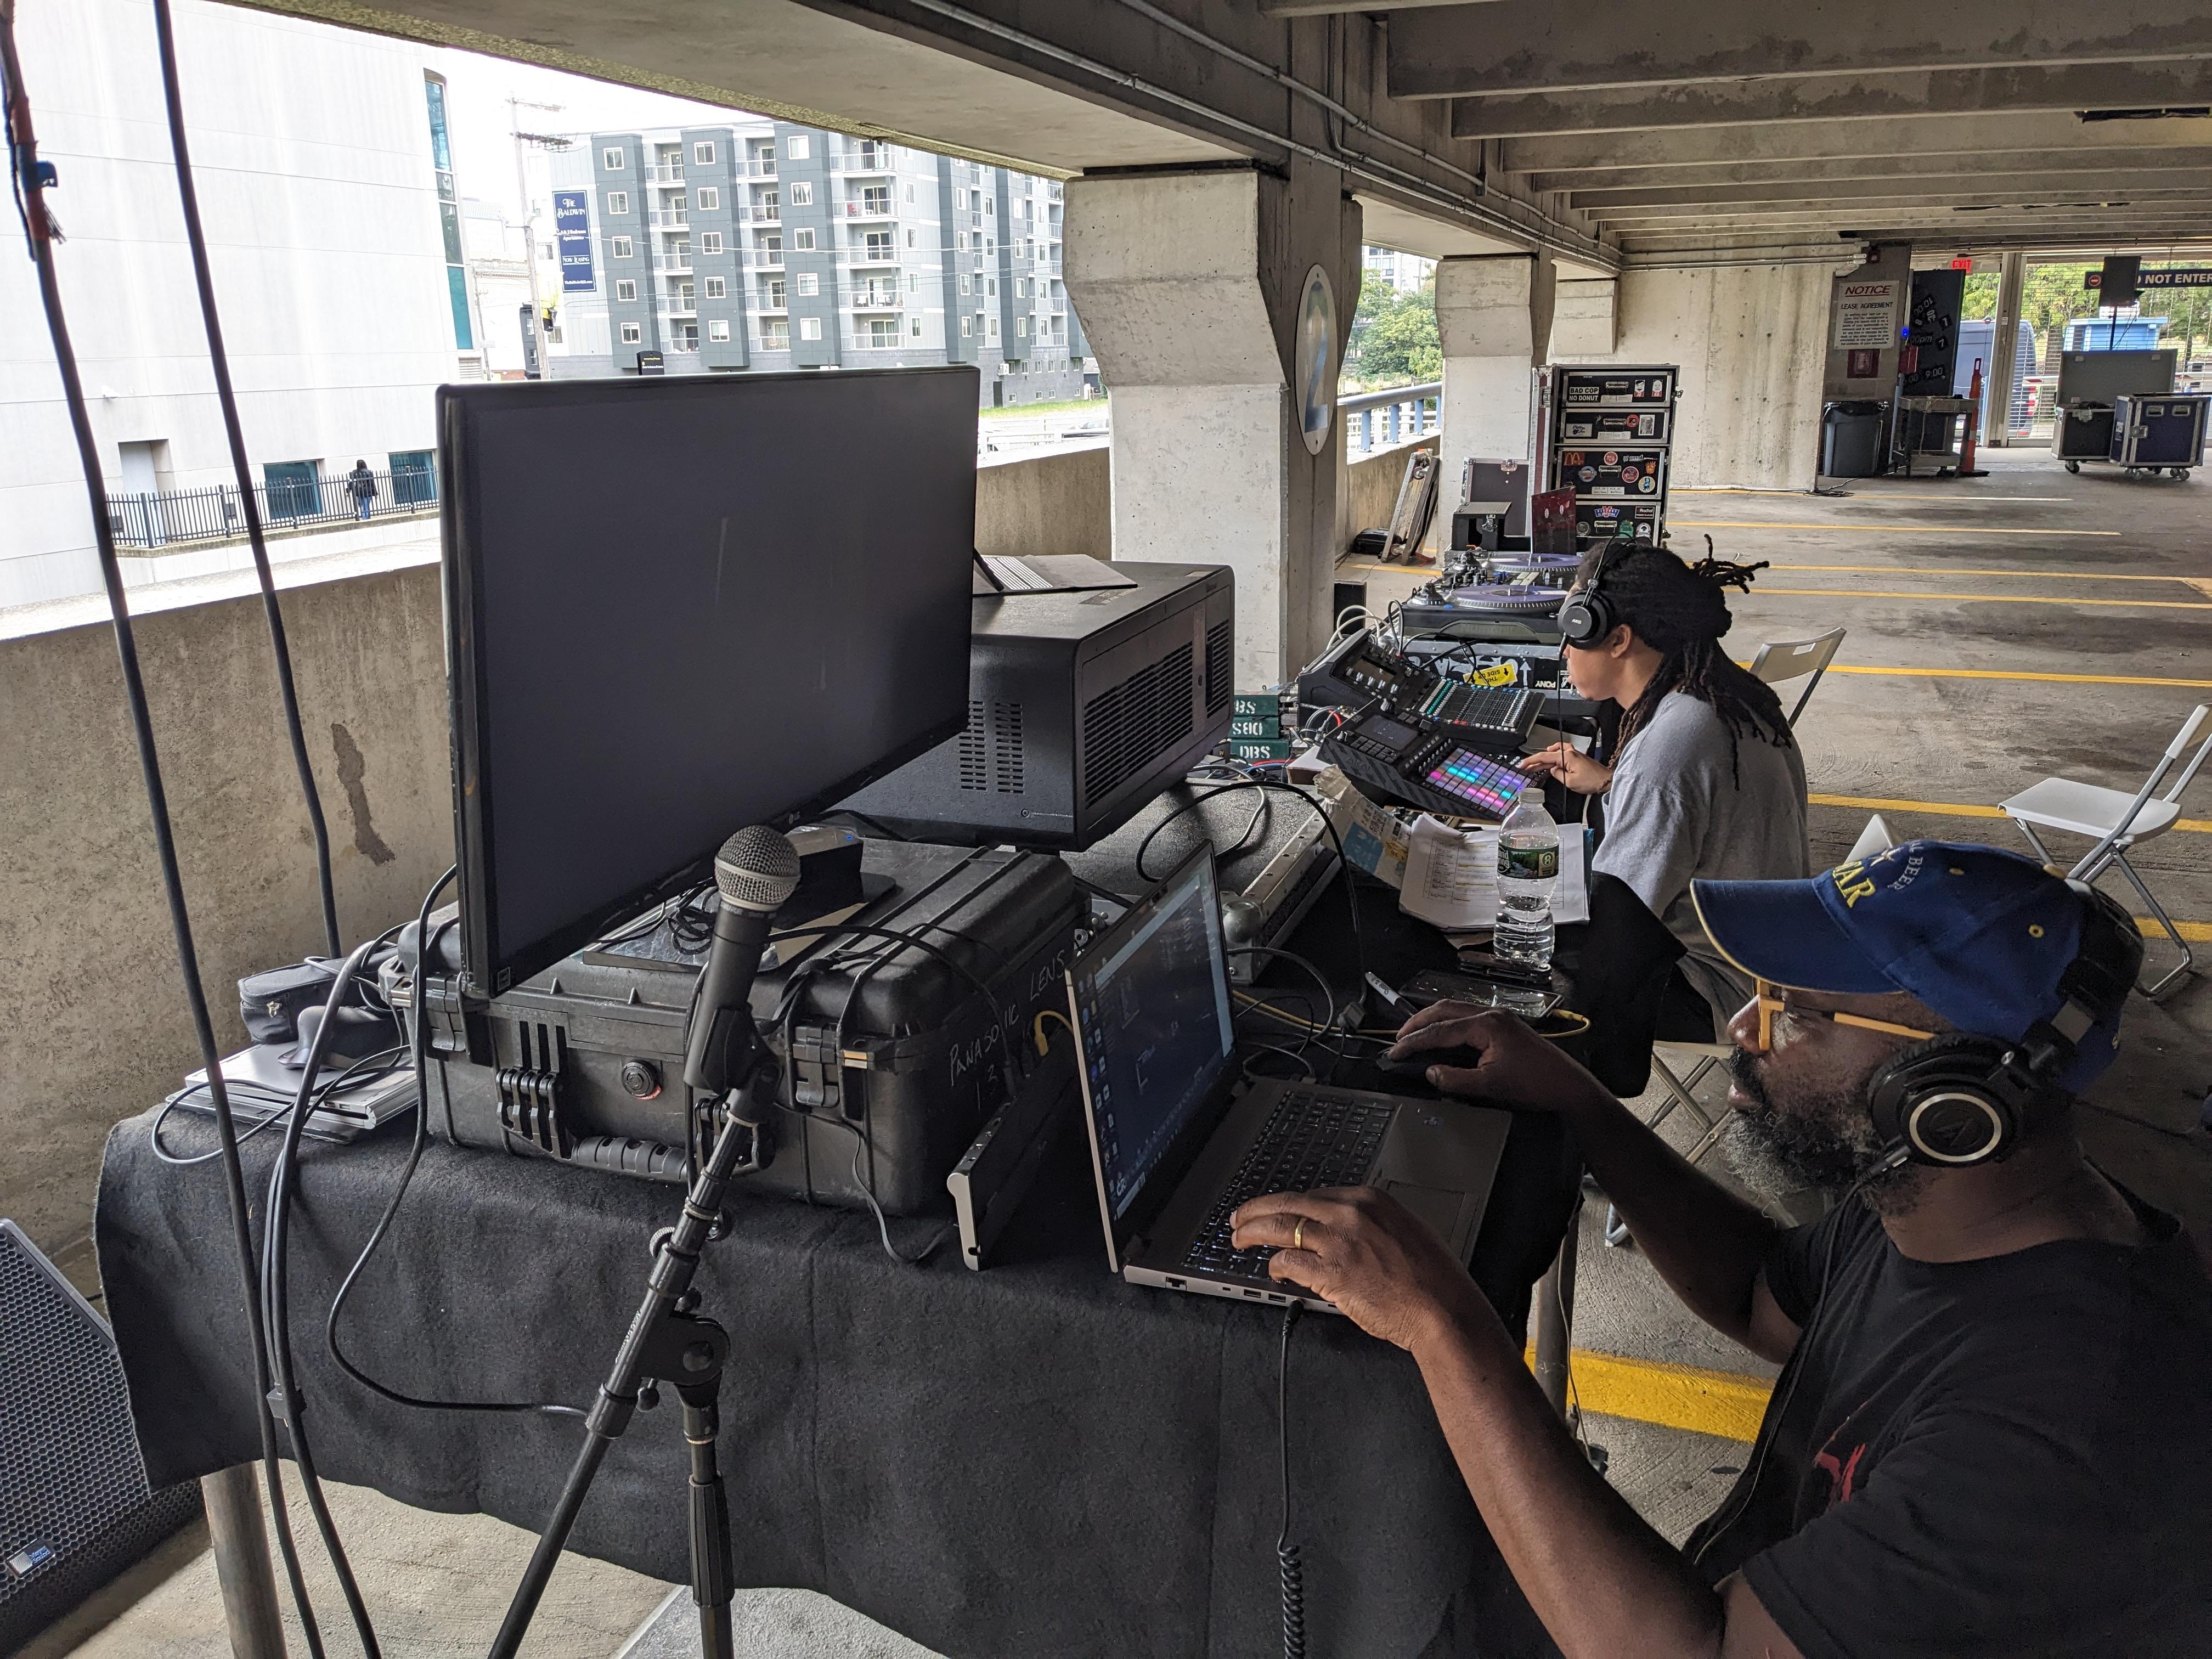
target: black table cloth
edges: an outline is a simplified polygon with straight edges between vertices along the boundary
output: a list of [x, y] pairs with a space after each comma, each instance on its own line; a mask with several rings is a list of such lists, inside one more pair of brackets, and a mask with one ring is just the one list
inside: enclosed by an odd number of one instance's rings
[[[739, 1583], [816, 1589], [956, 1659], [1048, 1656], [1259, 1656], [1279, 1651], [1276, 1380], [1279, 1311], [1127, 1286], [1107, 1273], [1081, 1140], [1070, 1136], [1018, 1223], [1013, 1261], [976, 1274], [945, 1244], [918, 1268], [890, 1260], [868, 1215], [736, 1191], [727, 1236], [709, 1247], [698, 1281], [707, 1313], [732, 1332], [720, 1443]], [[648, 1237], [681, 1203], [673, 1188], [433, 1143], [392, 1230], [346, 1308], [346, 1352], [387, 1386], [436, 1397], [589, 1402], [643, 1287]], [[1325, 1656], [1516, 1654], [1538, 1639], [1457, 1475], [1410, 1358], [1333, 1316], [1308, 1316], [1293, 1334], [1290, 1406], [1295, 1535], [1304, 1545], [1310, 1651]], [[152, 1154], [149, 1114], [118, 1124], [107, 1146], [97, 1218], [100, 1266], [151, 1481], [156, 1486], [257, 1457], [246, 1321], [218, 1165], [174, 1168]], [[535, 1531], [544, 1521], [582, 1433], [575, 1420], [424, 1412], [388, 1404], [342, 1376], [323, 1349], [323, 1314], [398, 1178], [407, 1134], [397, 1127], [347, 1148], [306, 1142], [292, 1228], [291, 1322], [308, 1429], [322, 1472], [430, 1510], [487, 1512]], [[640, 1414], [601, 1472], [571, 1547], [672, 1583], [688, 1580], [684, 1450], [673, 1395], [659, 1413]], [[1475, 1255], [1475, 1277], [1516, 1324], [1573, 1204], [1573, 1155], [1554, 1122], [1538, 1116], [1517, 1123]], [[1450, 958], [1440, 939], [1395, 915], [1394, 895], [1364, 889], [1369, 959], [1393, 980]], [[1331, 893], [1299, 935], [1346, 987], [1342, 893]], [[257, 1231], [273, 1133], [245, 1148]], [[177, 1116], [163, 1132], [175, 1152], [211, 1148], [211, 1127]], [[912, 1255], [946, 1224], [921, 1218], [892, 1224], [893, 1242]]]

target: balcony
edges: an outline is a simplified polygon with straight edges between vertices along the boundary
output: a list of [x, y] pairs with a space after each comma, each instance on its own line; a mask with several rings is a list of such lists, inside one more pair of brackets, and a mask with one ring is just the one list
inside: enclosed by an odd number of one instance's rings
[[846, 301], [848, 308], [860, 311], [904, 310], [906, 296], [895, 288], [878, 284], [866, 284], [853, 289]]
[[758, 179], [773, 179], [777, 177], [777, 161], [773, 156], [750, 158], [737, 165], [744, 176]]
[[881, 337], [867, 332], [843, 335], [840, 342], [844, 349], [856, 351], [884, 351], [924, 348], [926, 342], [894, 334]]
[[685, 180], [684, 167], [680, 163], [655, 165], [649, 169], [649, 177], [656, 185], [680, 185]]
[[781, 223], [780, 204], [754, 204], [748, 210], [748, 219], [750, 223], [762, 226], [776, 226]]
[[849, 173], [888, 173], [896, 170], [896, 152], [892, 145], [863, 145], [841, 151], [830, 158], [832, 172]]
[[886, 219], [895, 216], [894, 204], [890, 196], [886, 193], [848, 200], [843, 204], [845, 216], [848, 219]]
[[743, 252], [742, 262], [746, 268], [763, 270], [782, 270], [786, 264], [782, 250], [747, 249]]
[[688, 229], [688, 209], [654, 210], [650, 216], [650, 222], [655, 228], [665, 230]]
[[894, 246], [888, 244], [866, 246], [859, 248], [843, 248], [836, 251], [838, 262], [852, 265], [896, 265], [899, 262], [899, 250]]

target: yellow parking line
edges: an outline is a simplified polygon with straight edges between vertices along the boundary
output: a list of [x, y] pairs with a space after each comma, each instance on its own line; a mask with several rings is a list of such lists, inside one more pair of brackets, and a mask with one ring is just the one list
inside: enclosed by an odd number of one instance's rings
[[[1814, 793], [1807, 797], [1811, 804], [1861, 809], [1875, 811], [1906, 811], [1940, 816], [1995, 818], [2005, 817], [2002, 807], [1978, 804], [1850, 797]], [[2175, 830], [2212, 833], [2212, 819], [2180, 818], [2172, 826]]]
[[[1745, 1442], [1755, 1440], [1771, 1391], [1771, 1383], [1759, 1377], [1664, 1362], [1622, 1357], [1577, 1348], [1569, 1356], [1575, 1399], [1583, 1412], [1623, 1418]], [[1533, 1370], [1532, 1348], [1523, 1356]]]
[[2043, 672], [1938, 668], [1895, 665], [1830, 665], [1829, 673], [1924, 678], [1953, 678], [2083, 684], [2152, 685], [2193, 689], [2212, 689], [2212, 679], [2084, 674]]
[[[2212, 941], [2212, 923], [2195, 921], [2177, 921], [2174, 927], [2185, 942]], [[2165, 937], [2163, 928], [2154, 918], [2136, 917], [2136, 921], [2140, 932], [2147, 938], [2161, 939]]]
[[2001, 603], [2028, 603], [2063, 605], [2125, 606], [2142, 608], [2173, 608], [2212, 610], [2212, 600], [2188, 601], [2008, 595], [1904, 590], [1867, 590], [1808, 588], [1761, 584], [1756, 591], [1761, 594], [1772, 592], [1828, 597], [1860, 597]]
[[1946, 576], [2014, 578], [2055, 580], [2093, 580], [2177, 583], [2212, 593], [2212, 581], [2187, 577], [2098, 572], [2068, 572], [2010, 569], [1946, 569], [1940, 573], [1922, 572], [1907, 567], [1785, 563], [1777, 562], [1769, 567], [1777, 571], [1822, 571], [1896, 574], [1941, 574]]
[[1677, 527], [1707, 529], [1784, 530], [1823, 533], [1860, 532], [1871, 534], [1917, 533], [1970, 535], [2063, 536], [2116, 538], [2124, 533], [2115, 530], [1889, 524], [1866, 520], [1842, 522], [1796, 521], [1705, 521], [1676, 520]]

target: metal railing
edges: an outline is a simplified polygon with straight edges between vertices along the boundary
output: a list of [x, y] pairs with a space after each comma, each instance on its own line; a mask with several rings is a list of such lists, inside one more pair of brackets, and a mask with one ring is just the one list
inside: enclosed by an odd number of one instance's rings
[[887, 218], [895, 216], [894, 204], [887, 193], [879, 197], [867, 196], [856, 199], [848, 199], [844, 203], [845, 216], [853, 219], [872, 218]]
[[895, 172], [897, 164], [895, 148], [889, 145], [864, 145], [838, 151], [830, 158], [832, 172], [860, 173]]
[[747, 216], [750, 222], [757, 225], [781, 225], [781, 204], [755, 204], [749, 208]]
[[923, 343], [919, 340], [902, 337], [895, 333], [886, 337], [871, 334], [847, 334], [842, 342], [846, 349], [856, 350], [894, 350], [908, 349], [921, 349]]
[[773, 156], [750, 158], [735, 164], [746, 177], [773, 179], [778, 176], [776, 161]]
[[899, 252], [895, 245], [883, 244], [837, 249], [838, 262], [853, 264], [894, 264], [899, 263]]
[[654, 227], [664, 229], [688, 228], [688, 209], [655, 209], [650, 213], [650, 222]]
[[[424, 512], [435, 507], [439, 495], [434, 467], [371, 473], [358, 484], [350, 473], [257, 484], [254, 494], [264, 526], [274, 531], [319, 523], [333, 524]], [[110, 495], [106, 499], [109, 520], [118, 546], [153, 549], [175, 544], [240, 538], [246, 533], [240, 494], [234, 485], [198, 489]]]
[[1423, 383], [1340, 398], [1336, 407], [1345, 423], [1346, 450], [1365, 455], [1379, 447], [1387, 447], [1440, 432], [1441, 381]]
[[649, 176], [654, 183], [672, 184], [684, 182], [685, 176], [684, 165], [680, 163], [670, 164], [657, 164], [649, 168]]
[[906, 297], [895, 287], [876, 284], [863, 284], [849, 289], [845, 302], [850, 308], [864, 310], [904, 309]]

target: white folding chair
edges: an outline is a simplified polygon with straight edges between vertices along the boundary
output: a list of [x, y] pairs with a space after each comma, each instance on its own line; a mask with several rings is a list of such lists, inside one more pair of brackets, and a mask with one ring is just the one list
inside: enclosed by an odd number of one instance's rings
[[1771, 686], [1809, 676], [1806, 687], [1787, 718], [1793, 727], [1846, 635], [1846, 629], [1839, 628], [1820, 635], [1801, 641], [1771, 641], [1761, 645], [1751, 664], [1749, 672]]
[[2054, 830], [2090, 838], [2095, 844], [2067, 872], [2071, 878], [2094, 883], [2114, 866], [2123, 872], [2180, 954], [2180, 961], [2172, 970], [2142, 989], [2147, 996], [2158, 997], [2195, 967], [2192, 950], [2127, 857], [2130, 850], [2171, 829], [2180, 815], [2179, 799], [2212, 752], [2212, 738], [2208, 736], [2161, 797], [2151, 799], [2162, 779], [2175, 768], [2212, 714], [2212, 709], [2199, 704], [2176, 734], [2146, 780], [2132, 796], [2114, 789], [2057, 777], [2046, 778], [2001, 804], [2002, 811], [2019, 827], [2044, 862], [2057, 868], [2057, 862], [2036, 832]]

